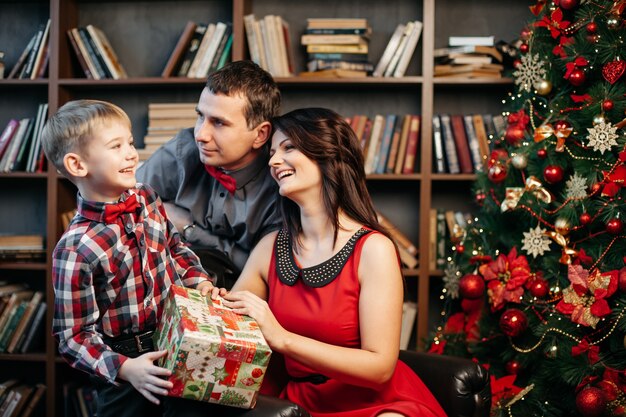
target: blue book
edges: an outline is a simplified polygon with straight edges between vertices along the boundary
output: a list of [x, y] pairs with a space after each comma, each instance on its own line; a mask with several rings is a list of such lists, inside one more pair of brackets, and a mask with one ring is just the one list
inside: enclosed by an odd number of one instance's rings
[[397, 118], [396, 114], [389, 114], [386, 118], [385, 126], [380, 147], [380, 155], [377, 160], [377, 164], [374, 171], [377, 174], [384, 174], [386, 170], [387, 160], [388, 160], [391, 143]]

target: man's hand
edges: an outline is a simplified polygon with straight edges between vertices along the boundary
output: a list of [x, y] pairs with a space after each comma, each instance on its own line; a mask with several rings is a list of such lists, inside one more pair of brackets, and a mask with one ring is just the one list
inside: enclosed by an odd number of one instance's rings
[[159, 404], [159, 400], [153, 395], [167, 395], [169, 389], [173, 388], [173, 384], [162, 378], [171, 375], [171, 371], [161, 367], [154, 365], [154, 361], [166, 355], [167, 351], [164, 350], [155, 352], [149, 352], [136, 358], [128, 358], [122, 365], [117, 376], [131, 383], [135, 389], [151, 402], [155, 404]]
[[214, 286], [210, 281], [204, 281], [197, 285], [196, 289], [200, 291], [203, 296], [206, 296], [209, 292], [212, 299], [216, 299], [217, 296], [223, 296], [229, 292], [224, 288], [219, 288]]
[[190, 213], [187, 209], [182, 208], [172, 203], [164, 202], [164, 207], [165, 207], [168, 218], [174, 225], [178, 231], [178, 232], [182, 234], [183, 228], [185, 225], [192, 224], [193, 220]]

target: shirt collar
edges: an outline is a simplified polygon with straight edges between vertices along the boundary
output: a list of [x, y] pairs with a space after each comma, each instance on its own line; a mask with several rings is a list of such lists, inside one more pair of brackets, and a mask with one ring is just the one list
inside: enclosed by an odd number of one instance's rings
[[[104, 216], [105, 206], [110, 203], [99, 202], [95, 201], [91, 201], [84, 199], [81, 195], [79, 191], [77, 194], [77, 210], [80, 215], [86, 219], [98, 222], [105, 223]], [[125, 201], [130, 195], [130, 191], [125, 191], [116, 202]]]
[[268, 169], [269, 155], [269, 151], [265, 150], [248, 165], [240, 169], [231, 171], [227, 170], [224, 170], [225, 173], [231, 176], [236, 180], [237, 190], [244, 188], [247, 184], [258, 176], [264, 169]]

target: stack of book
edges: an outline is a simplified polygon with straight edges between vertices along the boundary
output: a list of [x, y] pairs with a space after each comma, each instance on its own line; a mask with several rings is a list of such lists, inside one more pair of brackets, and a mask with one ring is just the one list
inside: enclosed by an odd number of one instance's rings
[[41, 144], [41, 132], [47, 116], [48, 104], [44, 103], [39, 105], [37, 115], [33, 118], [11, 119], [5, 127], [0, 136], [0, 172], [43, 172], [45, 169], [45, 156]]
[[51, 22], [49, 18], [47, 23], [41, 25], [37, 31], [31, 38], [23, 51], [18, 58], [16, 63], [6, 78], [29, 79], [45, 78], [49, 59], [49, 35]]
[[230, 60], [233, 39], [232, 28], [232, 23], [225, 23], [221, 22], [205, 24], [188, 21], [173, 50], [161, 74], [164, 78], [173, 76], [195, 78], [204, 78], [221, 67]]
[[42, 384], [38, 384], [34, 386], [22, 383], [16, 379], [10, 379], [0, 383], [0, 416], [5, 417], [28, 417], [36, 415], [45, 415], [43, 408], [37, 406], [43, 403], [42, 399], [46, 390], [46, 386]]
[[421, 116], [408, 114], [403, 116], [392, 114], [384, 115], [378, 114], [371, 118], [364, 115], [356, 115], [348, 119], [350, 124], [361, 144], [364, 156], [366, 174], [413, 174], [417, 168], [416, 164], [419, 141], [419, 135], [421, 120]]
[[468, 224], [471, 223], [471, 214], [458, 211], [438, 209], [430, 209], [430, 234], [429, 269], [432, 271], [444, 269], [446, 264], [446, 258], [450, 256], [452, 245], [460, 242], [464, 234]]
[[144, 149], [138, 149], [140, 160], [145, 160], [155, 151], [174, 137], [181, 129], [193, 127], [197, 120], [197, 116], [196, 109], [197, 103], [149, 103], [148, 108], [148, 124], [147, 133], [144, 137]]
[[45, 253], [44, 238], [42, 235], [26, 234], [2, 234], [0, 237], [0, 261], [7, 262], [23, 261], [32, 262], [39, 262], [45, 260]]
[[397, 26], [390, 39], [372, 75], [376, 77], [403, 77], [414, 54], [417, 45], [421, 36], [423, 25], [421, 21], [408, 21], [406, 24], [402, 23]]
[[482, 37], [460, 37], [450, 37], [448, 47], [435, 49], [434, 53], [435, 61], [434, 73], [435, 77], [451, 77], [474, 78], [482, 77], [495, 78], [501, 78], [504, 67], [502, 63], [503, 58], [502, 54], [494, 45], [494, 36]]
[[495, 141], [503, 135], [505, 128], [505, 121], [502, 115], [478, 114], [458, 115], [440, 114], [433, 116], [433, 136], [434, 172], [456, 174], [462, 173], [467, 174], [484, 171], [489, 156]]
[[42, 349], [43, 345], [44, 335], [46, 304], [43, 292], [30, 290], [23, 283], [3, 283], [0, 287], [0, 352], [13, 353], [24, 353]]
[[88, 25], [85, 27], [78, 27], [67, 30], [67, 34], [79, 64], [86, 77], [90, 79], [122, 79], [129, 78], [117, 55], [104, 32], [100, 29], [92, 25]]
[[63, 385], [63, 400], [64, 416], [80, 417], [92, 417], [96, 416], [97, 406], [97, 391], [95, 387], [91, 385], [83, 386], [81, 383], [80, 385], [74, 382], [71, 382]]
[[369, 40], [371, 33], [371, 29], [366, 19], [356, 18], [308, 18], [305, 32], [301, 37], [301, 44], [306, 47], [307, 55], [307, 70], [302, 75], [368, 76], [373, 70], [373, 64], [369, 62], [368, 56], [369, 48]]
[[289, 23], [285, 19], [278, 15], [269, 15], [257, 20], [253, 14], [244, 15], [244, 24], [249, 52], [251, 60], [276, 77], [288, 77], [293, 75], [295, 71], [294, 56], [291, 43]]

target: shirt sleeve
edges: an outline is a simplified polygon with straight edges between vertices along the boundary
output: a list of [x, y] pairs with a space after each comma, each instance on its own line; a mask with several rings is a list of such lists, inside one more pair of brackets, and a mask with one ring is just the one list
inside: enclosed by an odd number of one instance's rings
[[55, 296], [52, 332], [58, 342], [60, 355], [73, 367], [114, 383], [121, 366], [128, 358], [111, 350], [103, 341], [102, 336], [96, 329], [96, 323], [100, 315], [96, 300], [93, 282], [93, 275], [91, 266], [78, 252], [71, 250], [63, 249], [55, 252], [52, 271]]

